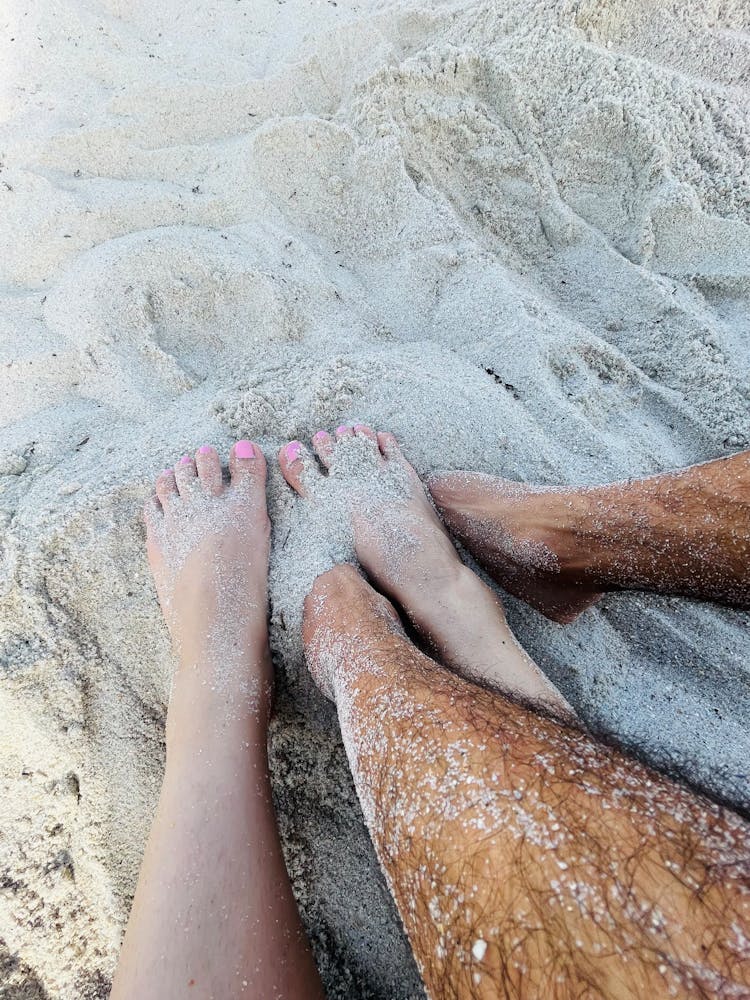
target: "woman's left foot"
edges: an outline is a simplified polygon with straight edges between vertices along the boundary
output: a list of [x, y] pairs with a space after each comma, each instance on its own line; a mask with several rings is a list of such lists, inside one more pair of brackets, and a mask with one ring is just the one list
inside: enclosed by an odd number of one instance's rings
[[249, 711], [266, 721], [270, 703], [271, 668], [267, 630], [268, 600], [267, 594], [270, 527], [265, 497], [266, 465], [261, 448], [248, 441], [240, 441], [231, 449], [229, 463], [230, 483], [224, 484], [219, 454], [210, 446], [202, 446], [194, 456], [184, 455], [174, 467], [161, 473], [156, 482], [156, 494], [146, 503], [147, 549], [159, 599], [179, 659], [170, 707], [184, 692], [191, 705], [200, 700], [220, 712], [244, 715]]

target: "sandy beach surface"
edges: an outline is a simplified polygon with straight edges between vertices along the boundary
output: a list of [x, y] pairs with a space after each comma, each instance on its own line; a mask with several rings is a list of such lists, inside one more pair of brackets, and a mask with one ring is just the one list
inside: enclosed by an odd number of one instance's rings
[[[141, 508], [156, 473], [188, 449], [251, 436], [273, 457], [280, 444], [355, 419], [395, 432], [418, 472], [467, 468], [540, 484], [591, 484], [668, 469], [730, 453], [750, 445], [750, 8], [745, 0], [510, 0], [504, 3], [320, 0], [6, 1], [0, 14], [0, 840], [0, 994], [7, 998], [81, 1000], [107, 995], [163, 768], [170, 651], [145, 559]], [[420, 998], [419, 980], [363, 825], [332, 711], [306, 678], [300, 648], [301, 601], [315, 575], [350, 553], [337, 523], [308, 523], [272, 462], [268, 499], [274, 524], [272, 641], [279, 684], [270, 755], [286, 859], [330, 998]], [[590, 725], [736, 808], [750, 809], [750, 637], [747, 614], [682, 600], [632, 594], [610, 596], [565, 629], [509, 598], [508, 616], [521, 641]]]

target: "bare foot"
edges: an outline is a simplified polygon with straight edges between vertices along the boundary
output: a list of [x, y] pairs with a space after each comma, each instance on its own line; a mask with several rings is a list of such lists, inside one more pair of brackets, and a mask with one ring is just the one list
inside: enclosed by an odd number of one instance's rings
[[519, 483], [477, 473], [458, 472], [429, 478], [428, 484], [431, 494], [448, 528], [506, 591], [519, 597], [556, 622], [568, 624], [603, 595], [584, 576], [585, 545], [574, 530], [584, 498], [582, 492], [535, 488]]
[[309, 452], [297, 441], [282, 448], [278, 458], [285, 479], [308, 503], [327, 505], [332, 518], [350, 520], [357, 558], [374, 584], [399, 605], [442, 663], [467, 677], [570, 715], [570, 707], [514, 639], [506, 623], [502, 606], [492, 591], [462, 562], [411, 465], [405, 460], [393, 435], [360, 426], [338, 428], [334, 437], [322, 431], [313, 436], [312, 447], [329, 475], [325, 475]]
[[224, 485], [219, 455], [212, 447], [202, 446], [194, 457], [185, 454], [173, 469], [165, 470], [156, 481], [156, 495], [146, 503], [147, 549], [158, 595], [178, 658], [170, 706], [170, 719], [182, 707], [187, 714], [198, 703], [219, 713], [252, 714], [267, 722], [270, 698], [271, 668], [267, 634], [267, 586], [270, 528], [265, 499], [266, 463], [260, 447], [244, 440], [232, 447], [229, 463], [231, 483]]
[[224, 486], [218, 453], [206, 445], [160, 476], [146, 510], [148, 552], [160, 599], [179, 657], [168, 713], [166, 766], [159, 800], [146, 848], [112, 992], [112, 1000], [162, 1000], [187, 997], [323, 999], [323, 992], [290, 886], [279, 839], [267, 759], [267, 732], [271, 671], [267, 632], [267, 575], [270, 529], [265, 500], [266, 463], [258, 446], [242, 440], [233, 447], [229, 462], [231, 483]]
[[750, 598], [750, 450], [651, 477], [582, 488], [536, 488], [484, 475], [462, 472], [432, 477], [429, 487], [447, 525], [502, 586], [558, 622], [570, 622], [608, 590], [641, 590], [713, 601], [748, 609]]

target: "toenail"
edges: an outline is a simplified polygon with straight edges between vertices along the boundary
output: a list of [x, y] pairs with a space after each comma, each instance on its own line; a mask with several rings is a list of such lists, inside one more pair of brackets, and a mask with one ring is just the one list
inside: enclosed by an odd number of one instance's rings
[[182, 456], [179, 462], [180, 465], [184, 465], [188, 464], [192, 462], [192, 456], [187, 454]]
[[318, 430], [313, 436], [313, 440], [315, 440], [326, 437], [328, 436], [326, 431], [324, 430]]
[[212, 447], [207, 445], [202, 445], [198, 450], [199, 454], [209, 454], [213, 451]]
[[300, 443], [296, 441], [288, 443], [285, 449], [285, 456], [288, 463], [292, 463], [301, 458], [302, 451], [302, 447]]
[[172, 468], [168, 468], [161, 471], [160, 476], [164, 476], [171, 475], [173, 471]]
[[362, 424], [356, 424], [352, 427], [354, 431], [363, 431], [367, 430], [367, 426]]
[[253, 444], [249, 441], [244, 439], [237, 442], [234, 449], [236, 458], [243, 459], [251, 459], [255, 457], [255, 450]]
[[335, 433], [340, 435], [341, 434], [345, 434], [350, 428], [346, 425], [342, 425], [338, 427], [337, 426]]

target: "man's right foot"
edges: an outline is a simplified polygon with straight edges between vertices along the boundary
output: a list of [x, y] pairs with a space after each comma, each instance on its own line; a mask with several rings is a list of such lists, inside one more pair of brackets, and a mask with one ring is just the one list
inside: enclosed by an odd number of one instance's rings
[[539, 488], [479, 473], [455, 472], [430, 478], [427, 485], [448, 529], [506, 591], [522, 599], [554, 621], [567, 625], [603, 595], [585, 574], [587, 546], [575, 526], [583, 521], [582, 514], [591, 517], [586, 491]]
[[415, 472], [403, 456], [393, 435], [375, 432], [366, 426], [337, 428], [335, 437], [323, 431], [315, 435], [311, 444], [321, 463], [329, 471], [327, 476], [300, 442], [292, 442], [280, 450], [279, 461], [285, 479], [308, 503], [327, 505], [331, 518], [350, 520], [356, 555], [372, 582], [400, 607], [443, 665], [499, 690], [542, 704], [559, 714], [571, 717], [572, 709], [518, 644], [509, 629], [498, 597], [462, 562]]

